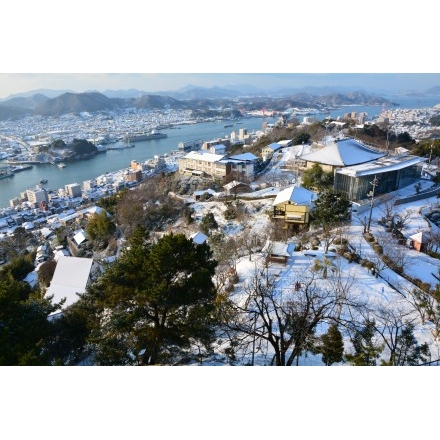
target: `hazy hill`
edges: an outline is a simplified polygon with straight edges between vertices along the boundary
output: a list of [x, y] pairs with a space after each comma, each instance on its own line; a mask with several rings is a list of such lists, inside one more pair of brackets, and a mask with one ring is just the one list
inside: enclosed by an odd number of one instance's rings
[[26, 97], [20, 97], [12, 98], [7, 100], [2, 103], [4, 105], [23, 108], [24, 109], [33, 109], [41, 105], [45, 102], [50, 98], [42, 94], [36, 94]]
[[[228, 93], [232, 95], [237, 92], [216, 87], [212, 88], [193, 88], [189, 85], [186, 91], [179, 91], [180, 95], [186, 97], [178, 99], [171, 96], [155, 94], [146, 94], [134, 89], [127, 90], [127, 95], [137, 94], [137, 98], [111, 98], [99, 92], [74, 93], [68, 92], [53, 98], [38, 94], [28, 97], [17, 97], [1, 103], [0, 119], [22, 116], [27, 113], [45, 116], [55, 116], [68, 113], [93, 112], [126, 108], [149, 109], [190, 109], [204, 113], [216, 109], [221, 112], [225, 109], [235, 109], [242, 108], [250, 110], [266, 107], [278, 111], [283, 111], [290, 107], [305, 107], [318, 108], [348, 105], [371, 105], [394, 104], [382, 97], [359, 92], [336, 93], [317, 95], [305, 92], [296, 93], [284, 96], [272, 97], [262, 94], [228, 97], [222, 96]], [[205, 98], [208, 90], [216, 98]]]
[[7, 98], [0, 100], [2, 102], [10, 100], [15, 98], [19, 98], [24, 97], [22, 98], [32, 97], [32, 96], [41, 94], [49, 98], [54, 98], [62, 94], [67, 93], [75, 93], [71, 90], [63, 90], [43, 89], [35, 89], [37, 90], [33, 90], [25, 92], [12, 94], [7, 97]]
[[131, 101], [131, 104], [136, 108], [141, 109], [145, 109], [149, 108], [154, 109], [162, 109], [166, 108], [179, 109], [187, 109], [191, 107], [188, 104], [180, 101], [168, 96], [150, 95], [145, 95], [137, 99]]
[[111, 110], [121, 106], [123, 101], [109, 98], [102, 94], [97, 92], [92, 92], [88, 93], [66, 93], [52, 99], [48, 99], [47, 101], [35, 108], [34, 113], [43, 116], [53, 116], [67, 113], [92, 112], [107, 110]]
[[205, 99], [211, 99], [234, 98], [244, 94], [243, 92], [238, 90], [233, 90], [215, 86], [213, 87], [202, 87], [189, 85], [175, 91], [166, 91], [154, 92], [154, 95], [159, 95], [168, 96], [180, 100]]
[[107, 89], [103, 92], [101, 93], [110, 98], [137, 99], [144, 95], [148, 94], [147, 92], [136, 89], [130, 88], [132, 89], [120, 90], [113, 90]]

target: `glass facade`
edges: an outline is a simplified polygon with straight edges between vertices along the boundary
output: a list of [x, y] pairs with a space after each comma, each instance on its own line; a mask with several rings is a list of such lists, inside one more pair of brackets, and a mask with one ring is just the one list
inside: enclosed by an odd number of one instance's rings
[[373, 188], [372, 181], [377, 177], [377, 185], [375, 189], [375, 196], [395, 191], [400, 188], [410, 185], [420, 177], [420, 170], [417, 164], [398, 170], [384, 171], [373, 174], [360, 176], [353, 176], [336, 172], [335, 174], [334, 187], [335, 191], [343, 194], [351, 201], [358, 201], [368, 199], [368, 194]]

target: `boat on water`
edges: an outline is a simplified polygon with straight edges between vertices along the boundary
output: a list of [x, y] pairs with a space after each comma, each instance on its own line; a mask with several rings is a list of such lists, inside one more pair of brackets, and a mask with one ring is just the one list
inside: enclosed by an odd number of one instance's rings
[[12, 177], [15, 175], [13, 171], [12, 171], [10, 167], [3, 167], [1, 168], [0, 169], [0, 179], [11, 177]]
[[56, 165], [60, 168], [64, 168], [67, 166], [62, 162], [61, 162]]
[[33, 165], [16, 165], [18, 166], [13, 166], [11, 170], [12, 171], [15, 173], [27, 170], [33, 168]]
[[166, 138], [167, 134], [159, 132], [154, 129], [147, 133], [135, 133], [125, 136], [125, 140], [131, 143], [132, 142], [143, 141], [155, 139]]
[[227, 124], [223, 126], [225, 127], [223, 128], [233, 127], [233, 124]]
[[41, 182], [39, 183], [44, 184], [48, 183], [48, 179], [44, 178], [39, 181]]

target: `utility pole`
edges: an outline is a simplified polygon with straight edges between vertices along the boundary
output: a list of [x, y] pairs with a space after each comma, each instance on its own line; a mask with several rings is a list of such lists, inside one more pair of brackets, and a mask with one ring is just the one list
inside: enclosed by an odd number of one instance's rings
[[386, 153], [389, 154], [389, 128], [388, 126], [387, 131], [386, 147]]
[[378, 181], [375, 174], [373, 181], [369, 183], [373, 186], [372, 192], [371, 190], [367, 195], [371, 197], [370, 210], [369, 218], [367, 227], [367, 231], [369, 234], [370, 230], [371, 223], [373, 204], [375, 192], [375, 189], [378, 184]]

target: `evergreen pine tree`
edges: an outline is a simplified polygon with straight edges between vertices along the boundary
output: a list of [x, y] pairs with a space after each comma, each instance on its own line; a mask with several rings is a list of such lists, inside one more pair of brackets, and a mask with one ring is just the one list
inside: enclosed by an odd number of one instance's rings
[[334, 363], [338, 363], [343, 361], [344, 346], [342, 335], [338, 328], [337, 324], [332, 324], [329, 328], [327, 332], [321, 336], [320, 341], [320, 350], [322, 354], [322, 360], [326, 366], [330, 366]]
[[375, 321], [367, 319], [364, 322], [363, 327], [355, 330], [355, 333], [351, 340], [354, 349], [354, 353], [349, 353], [345, 354], [346, 361], [355, 366], [375, 366], [376, 362], [383, 350], [384, 346], [375, 342], [374, 339], [376, 333], [375, 326]]

